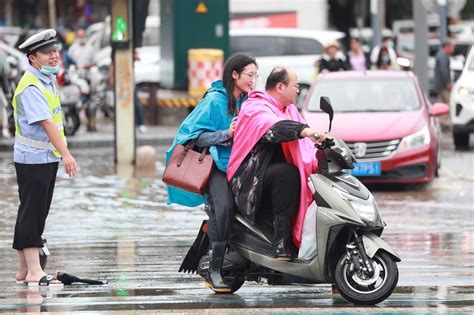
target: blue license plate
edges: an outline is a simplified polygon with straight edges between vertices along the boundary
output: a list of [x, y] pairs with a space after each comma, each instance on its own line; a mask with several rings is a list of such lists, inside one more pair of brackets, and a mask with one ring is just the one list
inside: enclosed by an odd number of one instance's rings
[[381, 174], [381, 163], [379, 162], [358, 162], [354, 163], [355, 168], [351, 170], [348, 172], [354, 176], [380, 176]]

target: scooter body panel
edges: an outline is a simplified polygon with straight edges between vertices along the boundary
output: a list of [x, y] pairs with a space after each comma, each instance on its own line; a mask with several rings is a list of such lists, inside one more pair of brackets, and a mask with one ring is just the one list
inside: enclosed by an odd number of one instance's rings
[[399, 256], [392, 248], [388, 243], [373, 233], [368, 232], [363, 235], [363, 242], [366, 254], [372, 259], [379, 250], [384, 250], [395, 258], [396, 258], [397, 262], [401, 261], [401, 258]]
[[335, 192], [334, 185], [338, 183], [336, 183], [325, 175], [321, 174], [312, 174], [310, 177], [313, 183], [316, 188], [315, 195], [316, 204], [321, 205], [326, 205], [326, 207], [330, 208], [333, 213], [339, 217], [343, 218], [356, 224], [363, 226], [365, 223], [361, 219], [359, 214], [352, 208], [348, 202]]

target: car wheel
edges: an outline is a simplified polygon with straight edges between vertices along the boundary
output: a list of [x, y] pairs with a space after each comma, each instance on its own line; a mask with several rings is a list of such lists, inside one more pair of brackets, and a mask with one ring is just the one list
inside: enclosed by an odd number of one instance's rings
[[467, 149], [469, 145], [469, 134], [468, 132], [464, 132], [456, 131], [457, 132], [453, 132], [453, 138], [456, 151], [457, 150]]
[[438, 146], [437, 152], [436, 165], [435, 172], [434, 176], [437, 177], [439, 177], [439, 171], [441, 167], [441, 150]]

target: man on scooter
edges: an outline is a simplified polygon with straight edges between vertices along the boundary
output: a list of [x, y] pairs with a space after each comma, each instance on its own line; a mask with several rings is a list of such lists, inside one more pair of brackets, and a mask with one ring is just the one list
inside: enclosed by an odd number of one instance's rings
[[[284, 67], [275, 67], [267, 79], [265, 91], [254, 90], [249, 93], [247, 101], [243, 103], [234, 135], [234, 148], [231, 154], [227, 171], [227, 178], [231, 183], [233, 193], [239, 211], [251, 221], [255, 221], [257, 217], [273, 215], [275, 260], [291, 260], [293, 243], [299, 247], [304, 217], [308, 206], [312, 201], [312, 195], [307, 184], [307, 178], [317, 167], [314, 143], [322, 143], [327, 137], [326, 133], [318, 132], [307, 125], [294, 104], [299, 91], [297, 76], [292, 70]], [[291, 232], [294, 219], [293, 238]]]

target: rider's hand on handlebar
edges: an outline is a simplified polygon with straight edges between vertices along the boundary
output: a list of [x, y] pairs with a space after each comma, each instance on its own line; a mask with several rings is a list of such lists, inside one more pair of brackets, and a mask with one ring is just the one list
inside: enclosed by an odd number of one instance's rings
[[322, 133], [315, 130], [311, 128], [307, 127], [302, 130], [300, 134], [301, 137], [306, 137], [310, 139], [313, 142], [317, 144], [322, 144], [323, 141], [329, 137], [327, 133]]

